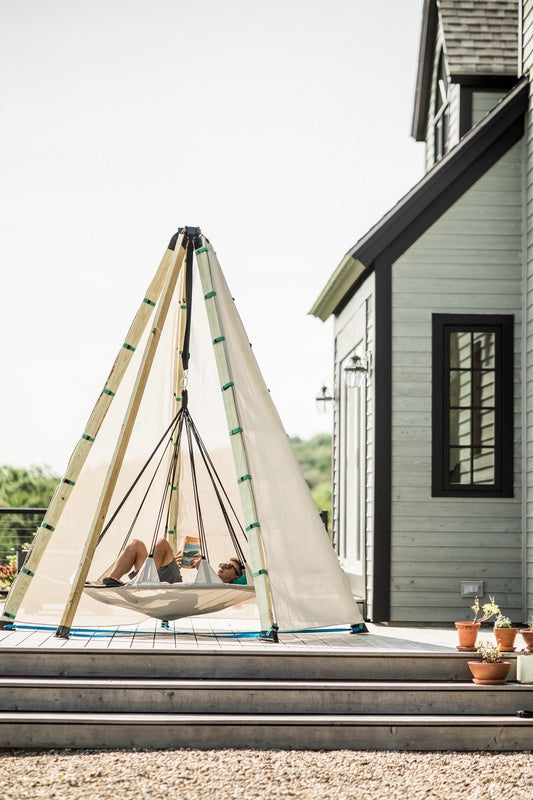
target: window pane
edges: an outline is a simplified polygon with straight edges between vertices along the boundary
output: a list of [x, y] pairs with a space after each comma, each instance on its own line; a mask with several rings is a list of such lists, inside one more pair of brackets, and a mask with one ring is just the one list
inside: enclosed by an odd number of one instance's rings
[[478, 442], [475, 443], [482, 447], [494, 447], [495, 443], [495, 415], [493, 409], [482, 411], [477, 411], [475, 416], [479, 418], [479, 424], [480, 434]]
[[477, 454], [474, 458], [473, 465], [473, 484], [493, 484], [495, 480], [494, 455], [494, 448], [482, 448], [478, 456]]
[[450, 369], [464, 368], [471, 368], [471, 336], [470, 332], [460, 332], [455, 331], [450, 333]]
[[495, 372], [491, 370], [492, 371], [483, 371], [479, 373], [475, 373], [479, 376], [476, 383], [478, 389], [477, 398], [475, 390], [474, 394], [474, 404], [486, 408], [495, 406]]
[[449, 435], [449, 442], [451, 447], [464, 446], [471, 447], [471, 409], [450, 409], [449, 424], [450, 424]]
[[472, 402], [471, 391], [471, 377], [472, 373], [469, 371], [464, 371], [450, 370], [450, 407], [470, 407]]
[[449, 470], [449, 480], [450, 484], [471, 484], [471, 448], [464, 448], [450, 447]]
[[473, 335], [473, 347], [477, 357], [475, 365], [474, 363], [475, 368], [488, 369], [494, 369], [495, 365], [495, 336], [494, 332], [475, 332]]

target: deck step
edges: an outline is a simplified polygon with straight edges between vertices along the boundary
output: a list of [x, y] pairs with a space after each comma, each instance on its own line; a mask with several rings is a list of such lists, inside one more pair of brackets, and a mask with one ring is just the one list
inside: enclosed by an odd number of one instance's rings
[[216, 749], [225, 748], [261, 749], [322, 749], [393, 750], [449, 750], [526, 751], [531, 749], [533, 721], [509, 716], [449, 715], [426, 715], [422, 717], [407, 715], [307, 715], [287, 714], [269, 715], [247, 714], [72, 714], [64, 713], [0, 712], [0, 748], [54, 749], [65, 748], [158, 748], [174, 748]]
[[476, 686], [472, 682], [330, 681], [181, 680], [17, 678], [0, 678], [0, 711], [7, 712], [127, 713], [133, 710], [137, 713], [221, 714], [227, 711], [230, 696], [232, 709], [252, 714], [409, 714], [413, 715], [440, 714], [513, 715], [520, 709], [533, 709], [533, 686], [511, 683], [500, 686]]
[[[175, 650], [80, 648], [1, 648], [2, 676], [99, 677], [194, 679], [317, 680], [352, 680], [469, 681], [471, 677], [467, 663], [472, 654], [449, 651], [427, 653], [383, 650], [374, 651], [290, 650], [279, 649], [273, 645], [272, 650], [256, 649], [252, 647]], [[509, 680], [514, 680], [516, 673], [516, 656], [512, 653]]]
[[471, 655], [450, 651], [440, 652], [295, 650], [237, 647], [172, 650], [75, 648], [69, 643], [67, 647], [32, 648], [2, 648], [0, 688], [0, 748], [65, 748], [229, 748], [278, 749], [529, 750], [533, 741], [533, 719], [517, 716], [519, 710], [533, 711], [533, 685], [516, 684], [516, 656], [512, 655], [509, 682], [501, 686], [474, 686], [467, 663]]

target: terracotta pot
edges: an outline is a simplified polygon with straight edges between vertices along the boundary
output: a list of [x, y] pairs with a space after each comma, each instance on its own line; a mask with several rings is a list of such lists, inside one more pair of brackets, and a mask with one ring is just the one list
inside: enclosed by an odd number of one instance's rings
[[460, 651], [475, 651], [475, 646], [479, 629], [480, 629], [481, 623], [477, 622], [476, 623], [469, 621], [460, 621], [455, 623], [459, 638], [459, 644], [456, 648]]
[[497, 642], [500, 646], [501, 652], [511, 652], [515, 650], [514, 643], [518, 632], [518, 628], [500, 628], [494, 627], [493, 631]]
[[527, 628], [522, 630], [521, 628], [520, 633], [525, 643], [527, 652], [533, 652], [533, 628]]
[[478, 661], [468, 661], [468, 665], [473, 676], [473, 683], [480, 685], [495, 685], [504, 684], [511, 665], [510, 662], [489, 663]]

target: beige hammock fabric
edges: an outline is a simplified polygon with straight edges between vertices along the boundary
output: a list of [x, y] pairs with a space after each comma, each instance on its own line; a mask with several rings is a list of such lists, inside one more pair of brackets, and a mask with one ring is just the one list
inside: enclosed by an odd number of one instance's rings
[[[225, 338], [227, 353], [251, 473], [276, 621], [282, 631], [362, 622], [361, 616], [291, 448], [290, 443], [261, 373], [212, 246], [204, 239]], [[146, 343], [152, 332], [148, 324], [54, 531], [17, 612], [16, 621], [47, 625], [59, 623], [124, 416]], [[222, 590], [217, 586], [195, 586], [196, 571], [183, 569], [184, 584], [84, 591], [75, 615], [75, 627], [94, 627], [137, 623], [146, 615], [169, 620], [212, 611], [215, 605], [227, 606], [253, 597], [253, 585]], [[226, 417], [202, 289], [195, 265], [189, 369], [187, 379], [190, 412], [244, 528], [241, 500]], [[176, 379], [179, 369], [179, 338], [176, 333], [183, 327], [183, 299], [176, 290], [110, 507], [109, 520], [137, 476], [149, 453], [176, 412]], [[97, 581], [115, 559], [152, 476], [147, 470], [97, 548], [88, 577]], [[213, 566], [233, 555], [223, 518], [204, 475], [198, 476], [210, 561]], [[186, 534], [195, 535], [195, 512], [190, 495], [190, 467], [183, 457], [177, 491], [176, 548]], [[165, 482], [163, 469], [141, 511], [132, 535], [150, 545]], [[248, 546], [243, 541], [244, 557], [249, 562]], [[253, 277], [253, 257], [248, 268]], [[155, 534], [162, 537], [167, 532], [162, 529]]]

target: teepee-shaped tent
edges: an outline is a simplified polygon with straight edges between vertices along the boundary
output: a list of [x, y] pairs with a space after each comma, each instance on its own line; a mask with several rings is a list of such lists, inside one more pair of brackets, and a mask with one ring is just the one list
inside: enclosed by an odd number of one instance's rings
[[[120, 550], [132, 518], [136, 537], [151, 542], [163, 535], [177, 551], [185, 534], [193, 532], [200, 504], [209, 561], [229, 558], [236, 542], [228, 542], [225, 505], [229, 506], [243, 535], [242, 552], [250, 580], [248, 586], [233, 587], [233, 596], [218, 600], [220, 608], [255, 595], [263, 634], [277, 640], [276, 631], [363, 622], [326, 533], [256, 361], [212, 246], [197, 228], [183, 228], [173, 237], [138, 311], [37, 534], [23, 568], [13, 584], [0, 619], [2, 626], [16, 621], [58, 626], [58, 636], [67, 636], [74, 622], [87, 627], [130, 623], [148, 615], [170, 620], [215, 608], [197, 599], [198, 583], [138, 585], [136, 594], [129, 585], [104, 603], [84, 586], [88, 578], [104, 575]], [[172, 443], [177, 435], [169, 422], [179, 418], [186, 399], [218, 483], [217, 498], [224, 493], [224, 503], [211, 501], [213, 479], [197, 473], [192, 456], [190, 461], [174, 451], [177, 468], [170, 481], [166, 467], [172, 449], [156, 450], [168, 433]], [[189, 598], [180, 612], [174, 605], [180, 596]], [[166, 498], [165, 514], [161, 515], [161, 496]], [[147, 466], [156, 462], [164, 468], [154, 471]], [[194, 502], [190, 496], [191, 478], [195, 488]], [[221, 587], [210, 587], [222, 598]]]

